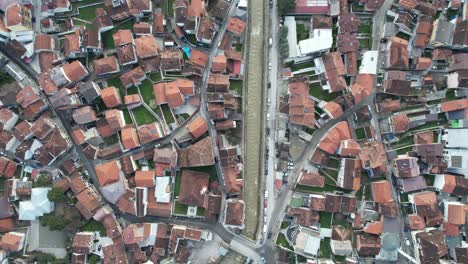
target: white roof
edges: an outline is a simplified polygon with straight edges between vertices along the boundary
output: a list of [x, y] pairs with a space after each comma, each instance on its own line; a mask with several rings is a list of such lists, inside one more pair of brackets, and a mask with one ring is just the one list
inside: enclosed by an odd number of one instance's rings
[[308, 235], [305, 243], [304, 250], [305, 253], [313, 255], [317, 255], [317, 253], [320, 247], [320, 241], [321, 241], [319, 237], [312, 236]]
[[361, 65], [359, 69], [359, 73], [362, 74], [376, 74], [377, 72], [378, 55], [378, 51], [367, 51], [363, 53], [363, 55]]
[[333, 38], [332, 29], [313, 29], [313, 37], [305, 40], [300, 41], [298, 45], [299, 56], [305, 56], [309, 54], [315, 53], [327, 50], [331, 48], [333, 43]]
[[168, 177], [156, 177], [155, 192], [155, 197], [157, 202], [164, 203], [168, 203], [170, 202], [170, 198], [171, 196], [169, 182], [170, 184], [170, 177], [166, 176]]
[[36, 218], [52, 212], [54, 209], [54, 203], [49, 201], [47, 197], [48, 191], [52, 188], [42, 188], [32, 188], [31, 199], [30, 201], [24, 201], [20, 202], [19, 220], [27, 220], [31, 221], [36, 219]]

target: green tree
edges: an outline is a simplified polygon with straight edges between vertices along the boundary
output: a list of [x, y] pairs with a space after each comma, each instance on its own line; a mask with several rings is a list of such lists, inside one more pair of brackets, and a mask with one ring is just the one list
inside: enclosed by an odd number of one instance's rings
[[51, 231], [58, 230], [62, 230], [66, 228], [71, 222], [70, 220], [64, 218], [64, 216], [62, 215], [57, 216], [53, 215], [45, 215], [40, 218], [40, 219], [41, 224], [44, 226], [48, 226]]
[[287, 14], [291, 11], [292, 11], [295, 6], [295, 0], [278, 0], [277, 4], [279, 15], [282, 16]]
[[50, 201], [58, 202], [59, 201], [65, 201], [66, 197], [64, 193], [60, 188], [56, 187], [52, 187], [52, 189], [48, 192], [47, 196]]
[[88, 258], [88, 262], [91, 264], [95, 264], [99, 263], [100, 259], [99, 257], [93, 254]]
[[55, 256], [51, 254], [43, 253], [40, 253], [36, 254], [36, 259], [39, 264], [47, 264], [52, 262], [56, 260]]
[[48, 187], [52, 186], [52, 179], [51, 175], [45, 173], [41, 173], [38, 177], [33, 183], [33, 187]]

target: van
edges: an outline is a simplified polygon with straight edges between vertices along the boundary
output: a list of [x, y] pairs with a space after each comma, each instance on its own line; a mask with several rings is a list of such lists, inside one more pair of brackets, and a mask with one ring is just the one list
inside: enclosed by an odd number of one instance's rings
[[273, 42], [271, 37], [270, 39], [269, 37], [269, 46], [271, 47]]
[[268, 67], [270, 71], [272, 67], [272, 63], [270, 62], [269, 62], [269, 66]]

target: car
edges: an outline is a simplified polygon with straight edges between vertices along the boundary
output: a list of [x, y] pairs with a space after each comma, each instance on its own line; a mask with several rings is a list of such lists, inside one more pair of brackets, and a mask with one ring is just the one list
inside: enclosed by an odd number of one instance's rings
[[272, 66], [271, 62], [270, 61], [268, 66], [269, 70], [271, 70]]
[[261, 261], [264, 263], [266, 263], [266, 261], [264, 257], [261, 257]]
[[271, 99], [269, 97], [267, 100], [267, 105], [269, 106], [271, 103]]
[[269, 240], [272, 236], [272, 232], [270, 231], [267, 236]]

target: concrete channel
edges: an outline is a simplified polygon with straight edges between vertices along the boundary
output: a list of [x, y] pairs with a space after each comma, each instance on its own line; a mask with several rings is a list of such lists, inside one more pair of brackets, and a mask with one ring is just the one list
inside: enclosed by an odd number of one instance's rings
[[266, 5], [267, 1], [249, 1], [249, 32], [247, 49], [247, 75], [244, 93], [245, 102], [244, 109], [245, 118], [244, 129], [244, 172], [243, 170], [244, 184], [245, 218], [244, 222], [245, 226], [242, 234], [251, 239], [254, 239], [257, 232], [259, 217], [259, 206], [260, 188], [259, 184], [261, 175], [263, 175], [262, 167], [263, 133], [263, 87], [264, 57], [265, 53], [264, 48], [264, 18]]

